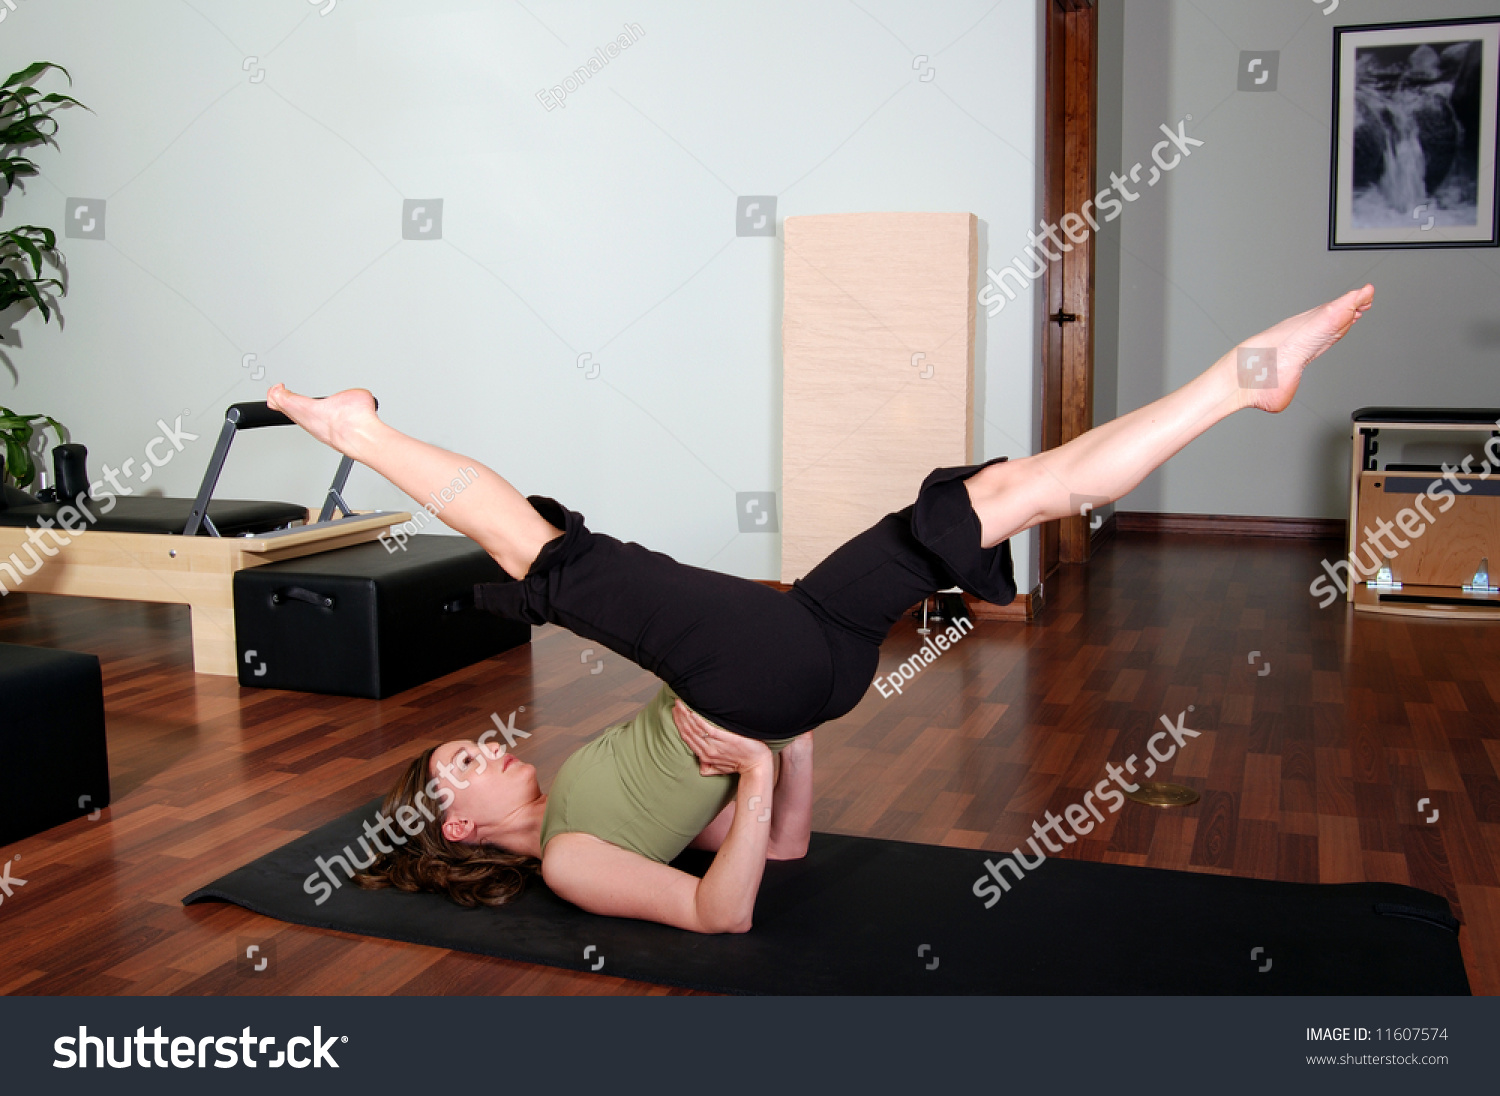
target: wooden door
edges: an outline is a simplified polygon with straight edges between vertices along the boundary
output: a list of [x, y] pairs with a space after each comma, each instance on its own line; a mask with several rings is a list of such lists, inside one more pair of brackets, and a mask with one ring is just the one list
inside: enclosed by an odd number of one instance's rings
[[[1079, 213], [1095, 193], [1097, 70], [1097, 11], [1093, 0], [1049, 0], [1046, 41], [1045, 215], [1047, 224], [1056, 225], [1067, 212]], [[1092, 234], [1050, 263], [1045, 282], [1047, 329], [1043, 346], [1042, 449], [1057, 447], [1088, 430], [1093, 426], [1093, 316], [1094, 246]], [[1076, 516], [1042, 525], [1041, 576], [1044, 580], [1060, 562], [1087, 562], [1091, 553], [1090, 520]]]

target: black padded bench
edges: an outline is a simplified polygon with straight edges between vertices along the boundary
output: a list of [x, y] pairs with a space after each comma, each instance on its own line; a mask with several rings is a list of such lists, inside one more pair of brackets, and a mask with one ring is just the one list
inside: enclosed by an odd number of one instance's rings
[[[196, 502], [192, 498], [116, 497], [112, 506], [83, 496], [74, 506], [81, 516], [68, 515], [73, 527], [115, 532], [177, 535], [182, 533]], [[289, 503], [233, 500], [216, 500], [208, 503], [207, 511], [216, 528], [226, 537], [268, 532], [307, 519], [306, 509]], [[0, 507], [0, 526], [37, 526], [42, 519], [49, 519], [53, 528], [58, 526], [57, 515], [67, 505], [54, 502], [32, 502], [28, 504]], [[198, 535], [210, 535], [205, 527]]]
[[110, 796], [101, 672], [97, 656], [68, 651], [0, 643], [0, 781], [0, 847], [109, 805]]
[[1500, 409], [1458, 408], [1367, 407], [1356, 410], [1351, 417], [1354, 423], [1433, 424], [1467, 425], [1482, 426], [1495, 423], [1500, 417]]

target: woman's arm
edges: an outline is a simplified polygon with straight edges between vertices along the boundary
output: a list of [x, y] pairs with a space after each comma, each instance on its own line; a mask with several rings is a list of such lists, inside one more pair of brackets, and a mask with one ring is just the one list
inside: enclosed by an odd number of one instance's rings
[[739, 777], [734, 821], [708, 872], [701, 879], [584, 833], [565, 833], [552, 838], [544, 852], [542, 876], [556, 894], [592, 913], [651, 920], [702, 933], [743, 932], [750, 929], [754, 905], [765, 863], [770, 826], [759, 820], [769, 808], [773, 791], [771, 755], [763, 743], [733, 735], [739, 741], [725, 746], [736, 753]]
[[[774, 804], [767, 858], [771, 860], [799, 859], [806, 855], [810, 838], [812, 806], [812, 731], [791, 742], [777, 756], [778, 766], [774, 787]], [[718, 850], [729, 833], [737, 807], [732, 800], [691, 843], [689, 847], [709, 851]]]
[[730, 800], [709, 825], [689, 844], [689, 848], [706, 851], [717, 851], [727, 837], [736, 812], [735, 800]]

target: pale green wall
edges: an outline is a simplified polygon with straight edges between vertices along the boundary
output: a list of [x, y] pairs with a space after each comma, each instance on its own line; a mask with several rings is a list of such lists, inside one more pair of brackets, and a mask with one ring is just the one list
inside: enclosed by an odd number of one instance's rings
[[[777, 216], [857, 210], [963, 210], [978, 214], [990, 247], [1014, 253], [1037, 216], [1038, 0], [951, 2], [552, 2], [344, 0], [325, 16], [304, 0], [21, 0], [0, 25], [0, 47], [16, 68], [37, 57], [67, 64], [92, 112], [64, 115], [59, 151], [39, 155], [43, 173], [7, 205], [5, 221], [61, 225], [67, 197], [107, 198], [106, 239], [63, 241], [73, 279], [63, 326], [22, 318], [9, 351], [20, 381], [0, 375], [0, 403], [54, 413], [90, 448], [93, 469], [135, 455], [182, 410], [202, 438], [147, 486], [191, 494], [226, 404], [260, 397], [275, 380], [317, 394], [356, 384], [374, 389], [390, 422], [490, 463], [527, 492], [553, 495], [586, 515], [592, 526], [701, 564], [759, 579], [779, 574], [777, 537], [737, 532], [734, 492], [780, 489], [780, 241], [735, 235], [736, 195], [778, 195]], [[982, 453], [1021, 455], [1033, 446], [1037, 322], [1030, 299], [982, 324]], [[265, 431], [239, 441], [220, 494], [315, 502], [335, 466], [332, 455], [288, 431]], [[630, 23], [641, 36], [559, 108], [547, 111], [534, 93], [561, 80]], [[443, 241], [401, 240], [402, 198], [444, 199]], [[403, 498], [368, 472], [356, 471], [348, 494], [358, 506], [402, 506]], [[1018, 547], [1019, 579], [1031, 585], [1031, 547]], [[601, 368], [593, 380], [577, 364], [583, 353]]]

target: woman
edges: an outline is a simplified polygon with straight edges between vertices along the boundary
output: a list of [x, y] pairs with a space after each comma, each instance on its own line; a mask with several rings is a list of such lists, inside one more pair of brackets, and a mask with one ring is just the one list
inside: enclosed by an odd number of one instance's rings
[[[646, 919], [704, 933], [748, 931], [765, 859], [802, 856], [807, 846], [811, 808], [811, 729], [854, 708], [875, 676], [879, 645], [895, 621], [924, 596], [955, 584], [983, 599], [1006, 604], [1014, 595], [1008, 538], [1028, 527], [1074, 514], [1080, 500], [1117, 500], [1210, 425], [1245, 407], [1279, 412], [1291, 402], [1304, 367], [1344, 335], [1374, 301], [1369, 285], [1285, 321], [1241, 345], [1258, 369], [1242, 377], [1234, 350], [1178, 391], [1051, 450], [1022, 459], [934, 471], [913, 503], [845, 544], [784, 594], [750, 581], [682, 565], [659, 553], [586, 530], [581, 516], [544, 497], [523, 498], [507, 481], [475, 462], [403, 435], [378, 420], [370, 393], [354, 389], [317, 401], [274, 386], [267, 400], [323, 442], [380, 473], [414, 498], [450, 481], [462, 466], [480, 472], [442, 511], [445, 523], [479, 543], [517, 581], [476, 587], [483, 608], [535, 624], [554, 622], [641, 664], [667, 684], [642, 712], [582, 747], [560, 769], [549, 796], [541, 791], [533, 768], [491, 742], [450, 741], [420, 755], [387, 800], [386, 814], [430, 817], [417, 836], [381, 859], [362, 877], [366, 885], [443, 891], [464, 904], [498, 904], [515, 894], [536, 862], [553, 892], [594, 913]], [[702, 880], [668, 865], [688, 844], [717, 851]]]

